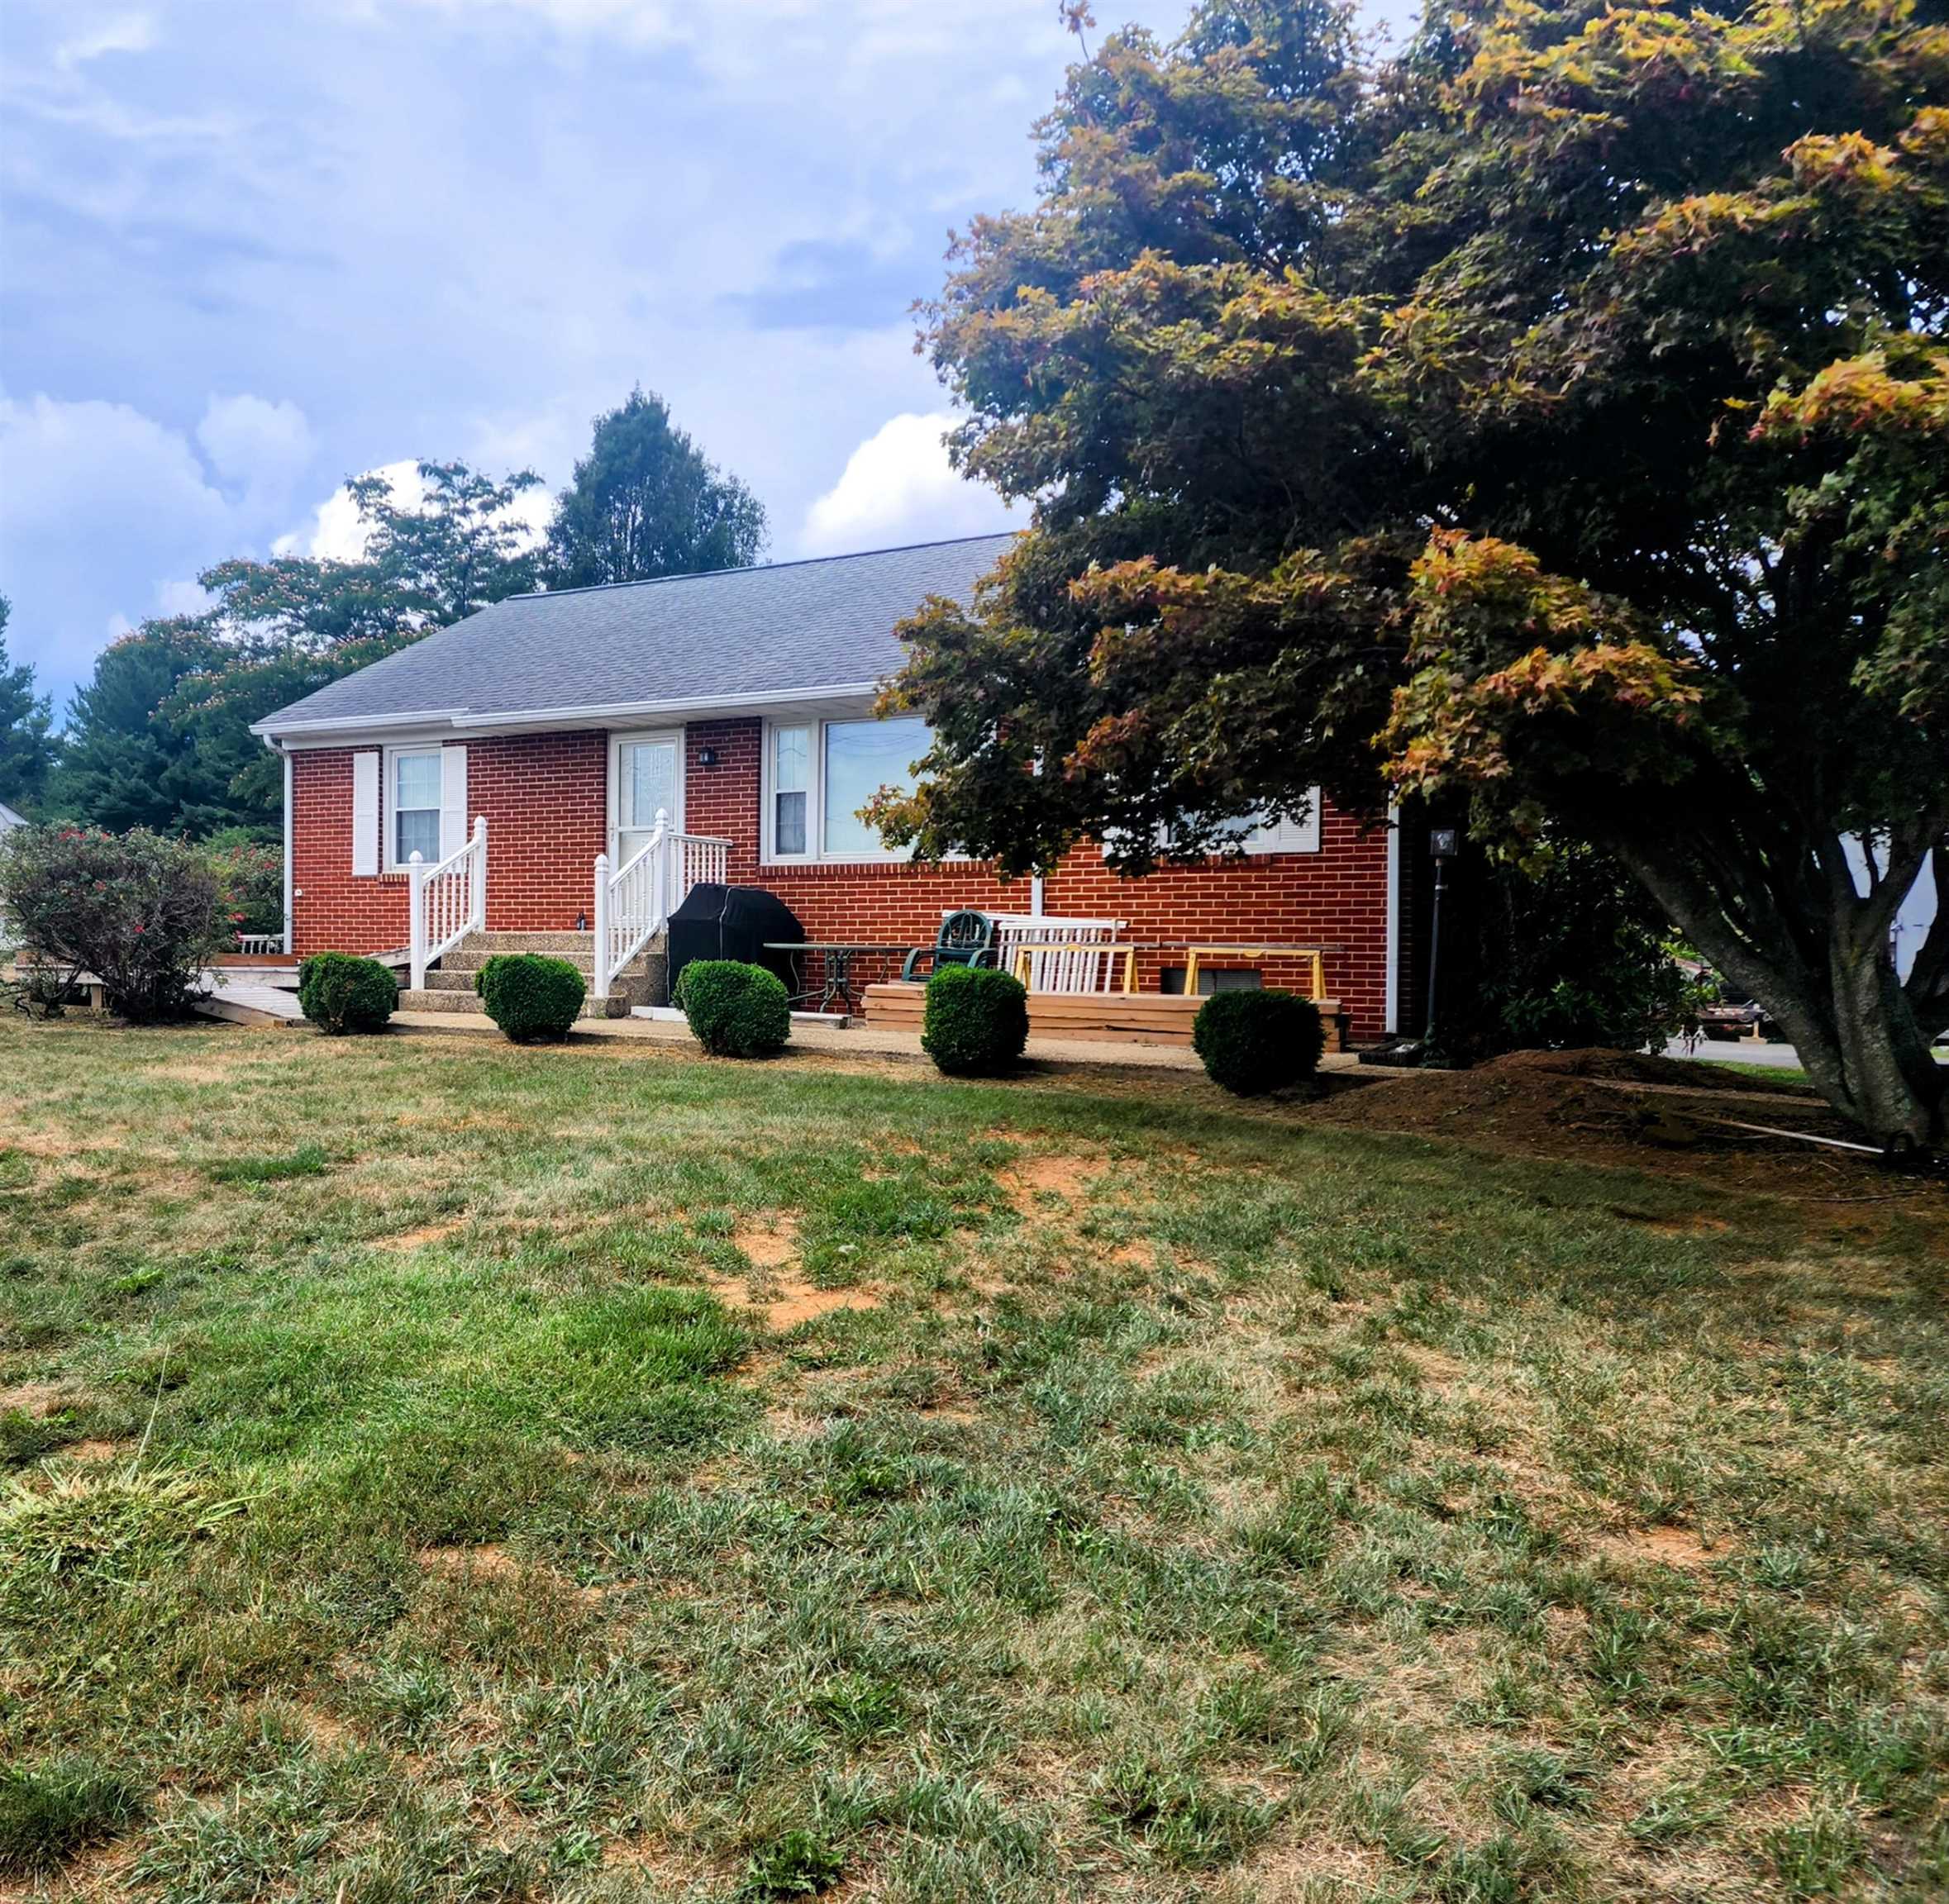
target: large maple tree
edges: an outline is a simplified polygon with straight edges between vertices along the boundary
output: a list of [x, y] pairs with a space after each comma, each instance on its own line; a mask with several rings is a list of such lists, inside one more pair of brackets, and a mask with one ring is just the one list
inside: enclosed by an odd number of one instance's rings
[[1125, 31], [1076, 65], [1041, 132], [1042, 188], [1032, 209], [977, 221], [960, 240], [922, 340], [968, 413], [955, 445], [964, 469], [1036, 504], [1036, 524], [968, 612], [935, 601], [907, 627], [910, 661], [891, 698], [927, 715], [936, 736], [921, 790], [879, 811], [892, 837], [1030, 868], [1094, 835], [1126, 866], [1209, 847], [1227, 819], [1300, 806], [1313, 784], [1375, 813], [1391, 793], [1467, 798], [1477, 835], [1515, 855], [1570, 835], [1616, 854], [1705, 954], [1780, 1017], [1828, 1099], [1892, 1146], [1940, 1144], [1944, 1093], [1928, 1039], [1949, 1020], [1949, 906], [1903, 983], [1889, 951], [1892, 916], [1927, 861], [1949, 890], [1949, 26], [1913, 0], [1800, 0], [1738, 7], [1444, 4], [1398, 60], [1367, 64], [1346, 12], [1322, 0], [1208, 0], [1173, 45]]

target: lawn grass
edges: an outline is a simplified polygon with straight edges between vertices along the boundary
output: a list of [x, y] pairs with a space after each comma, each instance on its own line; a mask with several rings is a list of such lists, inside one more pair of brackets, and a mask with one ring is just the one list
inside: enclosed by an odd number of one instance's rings
[[947, 1085], [920, 1071], [222, 1029], [124, 1031], [73, 1023], [0, 1030], [0, 1892], [172, 1900], [844, 1899], [1528, 1900], [1941, 1897], [1949, 1883], [1949, 1343], [1940, 1207], [1913, 1200], [1786, 1203], [1646, 1174], [1322, 1129], [1184, 1083]]

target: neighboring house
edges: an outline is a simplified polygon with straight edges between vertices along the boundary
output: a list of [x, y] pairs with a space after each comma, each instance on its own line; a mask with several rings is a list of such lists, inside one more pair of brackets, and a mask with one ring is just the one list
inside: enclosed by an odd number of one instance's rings
[[[0, 802], [0, 835], [27, 824], [24, 817], [3, 802]], [[3, 895], [0, 895], [0, 948], [9, 948], [11, 941], [5, 916]]]
[[[1305, 824], [1265, 828], [1249, 837], [1245, 856], [1165, 869], [1135, 882], [1113, 875], [1097, 848], [1079, 848], [1038, 879], [1004, 882], [976, 862], [917, 866], [885, 848], [856, 811], [880, 784], [901, 783], [927, 744], [919, 721], [872, 717], [876, 689], [903, 659], [893, 627], [931, 594], [965, 600], [1010, 541], [992, 536], [841, 557], [508, 598], [279, 711], [254, 730], [284, 756], [290, 949], [381, 952], [409, 946], [412, 857], [447, 869], [427, 887], [421, 950], [451, 948], [469, 924], [499, 932], [560, 933], [594, 923], [597, 855], [615, 873], [650, 842], [660, 811], [679, 833], [726, 845], [680, 851], [658, 875], [657, 917], [700, 877], [765, 887], [789, 903], [810, 938], [887, 945], [931, 943], [946, 909], [1122, 920], [1139, 946], [1139, 989], [1172, 988], [1192, 941], [1247, 940], [1326, 947], [1326, 982], [1358, 1039], [1379, 1036], [1395, 1016], [1399, 871], [1394, 835], [1321, 804]], [[611, 945], [620, 952], [632, 937], [615, 919], [647, 923], [641, 878], [610, 892]], [[1276, 984], [1303, 984], [1304, 960], [1232, 960]], [[485, 868], [468, 845], [485, 820]]]

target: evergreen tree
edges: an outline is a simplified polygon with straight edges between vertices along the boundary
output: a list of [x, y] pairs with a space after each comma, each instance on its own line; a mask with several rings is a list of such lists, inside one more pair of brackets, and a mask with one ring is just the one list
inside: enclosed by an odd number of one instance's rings
[[36, 693], [36, 673], [30, 664], [10, 665], [5, 636], [11, 607], [7, 598], [0, 595], [0, 802], [26, 815], [37, 808], [59, 753], [50, 731], [50, 697]]
[[766, 535], [764, 507], [736, 477], [720, 474], [685, 432], [674, 426], [663, 400], [637, 388], [622, 406], [596, 420], [590, 453], [575, 464], [572, 484], [560, 494], [547, 541], [544, 570], [550, 587], [580, 587], [751, 565], [761, 552]]

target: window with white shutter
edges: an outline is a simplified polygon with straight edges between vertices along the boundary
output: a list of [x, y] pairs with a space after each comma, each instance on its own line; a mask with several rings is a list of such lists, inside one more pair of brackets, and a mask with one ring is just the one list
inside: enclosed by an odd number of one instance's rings
[[355, 752], [352, 756], [351, 865], [354, 876], [374, 877], [379, 871], [381, 754], [376, 750]]
[[458, 852], [466, 841], [468, 831], [467, 794], [467, 749], [463, 745], [448, 745], [441, 748], [441, 797], [439, 856], [442, 860]]

